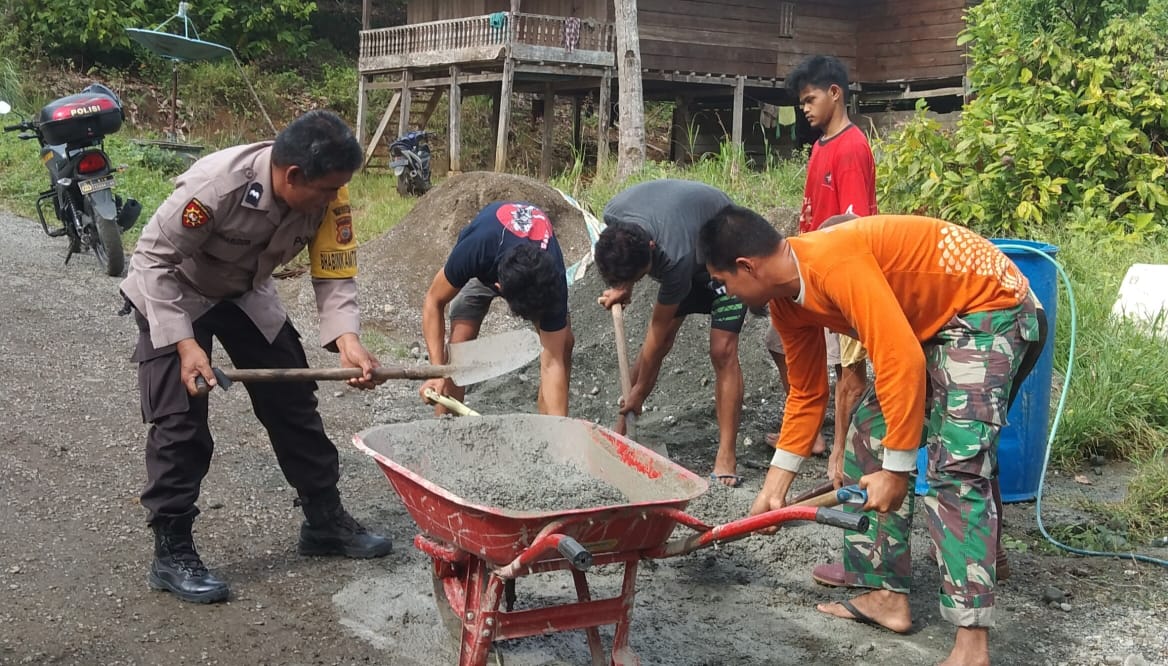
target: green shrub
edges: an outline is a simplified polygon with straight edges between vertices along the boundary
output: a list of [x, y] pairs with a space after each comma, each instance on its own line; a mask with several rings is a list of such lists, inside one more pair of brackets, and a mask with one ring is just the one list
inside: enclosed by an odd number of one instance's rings
[[[1164, 139], [1168, 126], [1168, 44], [1160, 12], [1132, 13], [1128, 3], [1066, 4], [1083, 12], [1033, 12], [1037, 8], [1061, 7], [1063, 3], [1035, 0], [990, 0], [968, 10], [968, 26], [958, 41], [971, 47], [970, 81], [977, 95], [966, 107], [953, 135], [946, 135], [925, 117], [923, 102], [911, 123], [878, 146], [882, 155], [877, 180], [883, 209], [926, 213], [968, 224], [983, 232], [1017, 234], [1037, 224], [1079, 229], [1100, 236], [1140, 238], [1164, 232], [1162, 221], [1168, 214], [1168, 191], [1162, 182], [1168, 169]], [[1104, 27], [1097, 33], [1086, 32], [1066, 17]], [[1041, 24], [1025, 23], [1029, 11], [1047, 17]], [[1120, 13], [1108, 16], [1103, 9]]]

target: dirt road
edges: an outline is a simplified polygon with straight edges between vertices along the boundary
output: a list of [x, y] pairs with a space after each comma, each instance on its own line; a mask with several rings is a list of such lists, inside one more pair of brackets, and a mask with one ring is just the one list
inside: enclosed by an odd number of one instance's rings
[[[87, 256], [63, 266], [64, 242], [44, 237], [33, 222], [0, 214], [0, 453], [0, 664], [448, 664], [456, 660], [434, 607], [426, 559], [409, 545], [415, 528], [374, 464], [348, 444], [352, 433], [375, 424], [424, 418], [429, 411], [415, 401], [416, 383], [398, 381], [369, 394], [324, 384], [320, 394], [325, 423], [341, 450], [345, 502], [359, 519], [396, 537], [396, 551], [384, 560], [303, 559], [294, 552], [300, 513], [241, 389], [212, 396], [212, 428], [219, 444], [202, 498], [196, 538], [208, 565], [232, 584], [231, 602], [212, 606], [184, 604], [145, 586], [152, 541], [136, 498], [144, 481], [143, 442], [131, 349], [135, 334], [131, 320], [117, 317], [116, 280], [102, 276]], [[839, 534], [827, 528], [804, 526], [641, 568], [631, 643], [645, 664], [933, 664], [945, 655], [953, 630], [939, 619], [936, 600], [937, 572], [922, 557], [924, 541], [918, 539], [912, 607], [920, 632], [905, 637], [818, 615], [813, 603], [843, 597], [808, 580], [810, 567], [837, 554]], [[995, 664], [1168, 664], [1168, 571], [1130, 563], [1059, 557], [1033, 550], [1011, 553], [1014, 578], [1000, 587], [998, 628], [991, 634]], [[681, 461], [704, 475], [711, 457], [709, 387], [657, 398], [663, 410], [642, 421], [642, 436], [663, 438]], [[606, 414], [616, 371], [609, 341], [581, 339], [572, 404], [594, 419]], [[567, 634], [502, 644], [508, 665], [587, 663], [583, 635]], [[741, 489], [713, 488], [690, 508], [709, 523], [744, 515], [764, 472], [743, 467], [748, 482]], [[486, 386], [467, 397], [484, 413], [533, 410], [534, 381], [516, 376]], [[749, 409], [743, 435], [762, 440], [761, 428], [774, 426], [774, 381], [758, 363], [747, 368]], [[520, 603], [567, 597], [568, 578], [548, 575], [519, 581]], [[282, 285], [305, 341], [316, 340], [309, 290], [301, 284]], [[1033, 506], [1010, 506], [1007, 530], [1016, 540], [1033, 543]], [[1082, 487], [1054, 485], [1050, 502], [1070, 515]], [[1050, 585], [1069, 593], [1067, 610], [1049, 607], [1041, 597]], [[1087, 493], [1122, 489], [1122, 470], [1115, 469]], [[711, 371], [700, 363], [684, 366], [684, 380], [695, 388]], [[702, 359], [702, 329], [684, 333], [678, 345], [693, 344], [690, 358]], [[618, 585], [616, 573], [599, 571], [594, 579], [600, 594]], [[758, 444], [743, 447], [744, 460], [766, 459]], [[311, 363], [330, 366], [336, 359], [310, 348]], [[799, 481], [809, 487], [823, 471], [817, 463]], [[411, 340], [396, 339], [388, 347], [407, 350]]]

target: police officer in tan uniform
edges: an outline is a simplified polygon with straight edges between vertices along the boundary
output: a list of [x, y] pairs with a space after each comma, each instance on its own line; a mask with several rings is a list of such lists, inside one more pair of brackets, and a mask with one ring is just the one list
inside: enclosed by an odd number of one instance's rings
[[[176, 189], [145, 226], [120, 289], [133, 307], [140, 332], [134, 359], [138, 362], [142, 415], [150, 425], [146, 450], [147, 484], [140, 498], [155, 536], [155, 555], [148, 578], [151, 587], [172, 592], [183, 600], [206, 603], [227, 599], [228, 585], [208, 572], [193, 545], [192, 528], [201, 481], [208, 470], [214, 444], [207, 422], [208, 400], [196, 390], [196, 377], [216, 385], [209, 360], [214, 336], [238, 368], [307, 368], [305, 351], [277, 295], [271, 273], [308, 246], [312, 257], [312, 276], [320, 320], [321, 345], [339, 354], [341, 366], [362, 368], [364, 376], [349, 382], [362, 390], [375, 387], [371, 372], [380, 363], [360, 342], [354, 240], [346, 185], [362, 162], [362, 152], [350, 129], [335, 114], [315, 110], [296, 119], [272, 141], [225, 149], [201, 159], [176, 180]], [[280, 466], [306, 516], [300, 532], [299, 551], [306, 555], [384, 556], [391, 551], [390, 539], [367, 532], [342, 506], [337, 487], [339, 472], [337, 449], [324, 432], [312, 382], [246, 384], [256, 416], [266, 428]]]

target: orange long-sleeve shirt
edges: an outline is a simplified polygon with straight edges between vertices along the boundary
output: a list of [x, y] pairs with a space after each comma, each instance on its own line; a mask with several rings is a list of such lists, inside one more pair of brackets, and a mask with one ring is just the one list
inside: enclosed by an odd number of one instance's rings
[[809, 455], [823, 419], [829, 394], [822, 327], [859, 338], [867, 350], [875, 371], [875, 390], [888, 426], [882, 444], [889, 450], [916, 451], [923, 433], [926, 383], [925, 358], [922, 346], [956, 315], [1014, 307], [1026, 297], [1030, 286], [1017, 268], [993, 243], [963, 227], [928, 217], [880, 215], [863, 218], [788, 239], [798, 265], [803, 288], [797, 299], [775, 299], [770, 302], [771, 319], [786, 348], [790, 387], [778, 448], [802, 459]]

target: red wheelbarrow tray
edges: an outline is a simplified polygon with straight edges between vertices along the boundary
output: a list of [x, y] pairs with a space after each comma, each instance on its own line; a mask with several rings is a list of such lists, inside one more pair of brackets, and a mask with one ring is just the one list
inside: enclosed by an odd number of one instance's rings
[[[434, 592], [440, 615], [460, 642], [459, 666], [485, 666], [492, 642], [562, 631], [585, 629], [593, 664], [635, 665], [640, 663], [629, 645], [629, 629], [639, 560], [670, 557], [743, 537], [788, 521], [810, 520], [847, 529], [866, 530], [867, 517], [821, 507], [791, 506], [711, 527], [684, 512], [685, 505], [708, 489], [706, 481], [679, 465], [611, 431], [585, 421], [537, 415], [510, 415], [424, 421], [378, 426], [356, 434], [353, 442], [377, 461], [421, 531], [413, 544], [433, 559]], [[549, 466], [565, 463], [621, 491], [628, 503], [550, 511], [528, 511], [520, 507], [494, 507], [473, 503], [426, 478], [460, 464], [451, 480], [463, 480], [457, 474], [481, 471], [484, 476], [473, 480], [489, 488], [506, 464], [527, 463], [527, 469], [499, 478], [500, 484], [529, 484], [541, 475], [531, 466], [535, 453], [548, 454]], [[576, 602], [513, 612], [514, 580], [531, 572], [571, 569], [577, 595]], [[592, 565], [624, 564], [620, 595], [594, 601], [583, 571]], [[598, 626], [615, 625], [610, 659], [605, 658]], [[668, 540], [678, 522], [694, 530], [689, 536]]]
[[[562, 538], [574, 539], [601, 562], [604, 554], [638, 553], [647, 558], [671, 557], [743, 537], [786, 522], [809, 520], [850, 530], [867, 530], [866, 516], [822, 507], [790, 506], [712, 527], [683, 512], [688, 503], [708, 489], [706, 481], [683, 467], [610, 430], [582, 420], [539, 415], [519, 414], [458, 419], [442, 419], [376, 426], [354, 435], [354, 444], [376, 460], [424, 536], [485, 561], [507, 577], [522, 575], [521, 568], [555, 557], [554, 551]], [[616, 488], [629, 499], [628, 503], [558, 511], [529, 511], [519, 507], [493, 507], [471, 502], [425, 478], [440, 465], [459, 465], [484, 469], [481, 451], [469, 458], [452, 439], [434, 435], [457, 434], [464, 429], [487, 434], [497, 431], [506, 435], [506, 441], [485, 437], [475, 445], [500, 457], [491, 463], [522, 462], [525, 451], [545, 443], [552, 458], [570, 465]], [[678, 522], [692, 529], [695, 533], [666, 543]], [[518, 473], [506, 480], [528, 484], [533, 477]]]
[[[572, 537], [594, 555], [612, 552], [633, 552], [657, 549], [669, 538], [679, 518], [701, 532], [710, 529], [682, 512], [689, 502], [708, 490], [707, 482], [689, 470], [612, 431], [580, 419], [518, 414], [457, 419], [442, 419], [376, 426], [356, 434], [353, 443], [376, 460], [422, 533], [482, 559], [496, 567], [512, 562], [552, 525], [557, 533]], [[476, 504], [427, 479], [437, 465], [475, 465], [456, 444], [426, 435], [448, 433], [457, 428], [473, 427], [508, 435], [507, 441], [477, 442], [500, 455], [500, 460], [521, 455], [534, 442], [546, 443], [549, 456], [617, 489], [629, 499], [629, 503], [555, 511], [529, 511], [522, 507], [496, 507]], [[516, 484], [532, 483], [531, 475], [517, 474], [510, 478]], [[559, 557], [554, 550], [547, 557]]]

